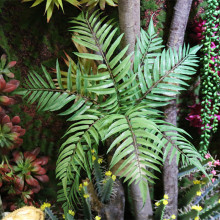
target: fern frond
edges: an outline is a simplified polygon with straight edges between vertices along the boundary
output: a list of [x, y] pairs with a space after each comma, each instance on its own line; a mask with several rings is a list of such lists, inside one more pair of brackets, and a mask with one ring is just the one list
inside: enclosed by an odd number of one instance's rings
[[120, 93], [131, 84], [135, 77], [128, 79], [125, 83], [124, 79], [126, 75], [127, 75], [131, 65], [130, 60], [131, 55], [123, 59], [124, 56], [128, 48], [128, 46], [116, 55], [116, 53], [119, 47], [123, 34], [118, 37], [116, 37], [117, 28], [115, 28], [111, 19], [105, 23], [106, 16], [99, 20], [100, 15], [97, 10], [90, 17], [86, 14], [82, 14], [72, 22], [76, 24], [71, 30], [77, 33], [73, 35], [73, 41], [89, 49], [92, 52], [86, 53], [75, 53], [78, 57], [95, 60], [102, 63], [98, 65], [98, 71], [97, 75], [91, 76], [84, 76], [84, 79], [86, 79], [90, 82], [94, 82], [94, 85], [88, 87], [88, 91], [94, 93], [98, 95], [108, 95], [109, 97], [106, 103], [101, 107], [108, 110], [111, 110], [111, 112], [116, 112], [122, 104], [121, 102]]
[[177, 94], [182, 90], [185, 90], [185, 87], [189, 85], [184, 81], [191, 79], [191, 75], [197, 73], [194, 67], [198, 66], [197, 62], [198, 62], [197, 58], [195, 54], [200, 48], [198, 45], [191, 49], [184, 47], [180, 47], [178, 52], [174, 49], [164, 50], [155, 60], [151, 69], [149, 66], [149, 62], [146, 61], [145, 64], [144, 73], [140, 67], [138, 70], [138, 74], [141, 86], [141, 92], [142, 94], [140, 98], [138, 98], [137, 103], [143, 101], [150, 106], [163, 106], [168, 104], [170, 100], [174, 99]]
[[[89, 179], [91, 180], [91, 171], [93, 167], [91, 150], [93, 145], [98, 145], [100, 139], [98, 131], [99, 129], [98, 123], [101, 119], [95, 115], [89, 118], [85, 115], [86, 116], [77, 116], [73, 119], [75, 123], [71, 125], [63, 137], [69, 136], [64, 143], [60, 146], [60, 153], [57, 162], [56, 172], [56, 176], [62, 183], [63, 191], [60, 192], [60, 196], [71, 204], [70, 201], [74, 202], [75, 200], [73, 195], [77, 195], [79, 185], [75, 183], [73, 177], [77, 175], [80, 176], [80, 170], [82, 169], [86, 172]], [[65, 191], [70, 190], [72, 187], [73, 194], [64, 193]], [[71, 187], [67, 186], [69, 181], [71, 183]]]
[[161, 165], [162, 158], [153, 151], [156, 150], [162, 153], [158, 147], [153, 142], [160, 142], [160, 140], [157, 136], [150, 133], [149, 130], [153, 130], [157, 131], [157, 127], [152, 121], [147, 119], [142, 115], [138, 116], [137, 112], [131, 110], [125, 115], [115, 114], [108, 117], [108, 119], [111, 124], [105, 137], [105, 139], [116, 134], [118, 135], [109, 148], [108, 152], [112, 150], [116, 145], [117, 147], [111, 160], [110, 167], [117, 166], [120, 161], [123, 160], [123, 164], [122, 162], [117, 169], [117, 174], [121, 177], [125, 177], [125, 181], [129, 181], [129, 185], [134, 181], [139, 184], [143, 197], [143, 201], [146, 202], [146, 190], [148, 186], [146, 180], [153, 182], [152, 178], [153, 179], [157, 177], [146, 169], [146, 167], [150, 168], [156, 171], [160, 172], [157, 166], [158, 164]]
[[[58, 88], [49, 74], [46, 69], [42, 66], [44, 73], [44, 78], [39, 75], [39, 74], [35, 72], [28, 75], [28, 80], [26, 80], [26, 88], [24, 91], [25, 94], [24, 97], [29, 96], [27, 102], [32, 104], [36, 101], [38, 101], [37, 107], [39, 111], [60, 111], [59, 115], [65, 115], [69, 116], [68, 121], [72, 121], [75, 116], [84, 114], [86, 110], [90, 109], [93, 104], [97, 104], [96, 100], [92, 100], [89, 96], [85, 96], [85, 90], [82, 86], [77, 83], [73, 86], [74, 81], [72, 80], [71, 73], [71, 68], [69, 68], [67, 76], [66, 77], [67, 87], [65, 90], [62, 80], [62, 74], [60, 70], [58, 62], [57, 63], [57, 76]], [[80, 76], [82, 75], [78, 74], [76, 80], [78, 82], [80, 82]], [[71, 105], [71, 107], [66, 110], [66, 106], [68, 106]]]
[[138, 37], [135, 49], [134, 60], [134, 69], [133, 67], [134, 73], [137, 73], [140, 66], [142, 70], [144, 66], [144, 64], [147, 62], [149, 65], [151, 69], [155, 59], [159, 54], [160, 56], [159, 50], [165, 46], [162, 45], [163, 39], [159, 37], [158, 37], [155, 31], [152, 18], [151, 18], [147, 32], [142, 29], [141, 28], [140, 39]]

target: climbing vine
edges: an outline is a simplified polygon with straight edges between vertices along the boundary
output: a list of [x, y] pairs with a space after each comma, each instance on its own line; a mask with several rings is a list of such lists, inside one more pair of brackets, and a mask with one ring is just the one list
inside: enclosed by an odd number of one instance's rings
[[203, 33], [204, 36], [202, 40], [202, 44], [203, 46], [202, 51], [203, 55], [201, 58], [201, 62], [202, 66], [201, 71], [201, 79], [202, 83], [201, 87], [202, 95], [202, 99], [201, 106], [202, 104], [201, 115], [202, 122], [201, 133], [200, 152], [204, 155], [207, 151], [210, 140], [211, 134], [217, 131], [218, 121], [217, 113], [219, 112], [219, 90], [220, 86], [219, 84], [220, 64], [219, 55], [220, 57], [219, 44], [219, 36], [220, 32], [219, 27], [220, 13], [219, 2], [216, 0], [209, 0], [208, 3], [207, 9], [205, 13], [205, 23], [204, 21], [205, 30]]

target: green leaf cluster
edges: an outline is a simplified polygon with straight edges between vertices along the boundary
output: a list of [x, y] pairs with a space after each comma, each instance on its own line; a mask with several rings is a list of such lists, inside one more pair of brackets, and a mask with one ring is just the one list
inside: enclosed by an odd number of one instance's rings
[[[113, 20], [109, 20], [97, 11], [90, 15], [82, 13], [76, 18], [72, 20], [73, 41], [87, 49], [83, 52], [75, 52], [79, 59], [79, 64], [75, 65], [76, 71], [72, 71], [71, 64], [67, 74], [62, 74], [58, 61], [56, 67], [57, 78], [55, 82], [43, 66], [44, 78], [34, 72], [29, 75], [26, 84], [25, 94], [29, 103], [38, 102], [38, 109], [44, 111], [57, 111], [59, 115], [64, 115], [71, 124], [64, 136], [65, 141], [60, 148], [60, 152], [57, 162], [56, 175], [63, 187], [58, 193], [58, 201], [62, 201], [65, 210], [70, 209], [79, 202], [79, 183], [82, 170], [91, 181], [94, 164], [92, 160], [91, 148], [99, 149], [100, 143], [104, 143], [111, 136], [114, 140], [107, 150], [107, 154], [111, 154], [110, 169], [118, 168], [116, 174], [129, 184], [136, 182], [139, 186], [145, 203], [148, 184], [146, 180], [153, 183], [157, 177], [148, 168], [158, 172], [169, 152], [171, 153], [170, 161], [176, 156], [177, 163], [192, 164], [205, 173], [204, 169], [200, 162], [201, 156], [190, 142], [185, 138], [188, 134], [183, 130], [165, 122], [162, 113], [157, 108], [167, 105], [178, 94], [188, 86], [186, 81], [191, 79], [191, 75], [195, 74], [198, 60], [196, 54], [200, 47], [180, 47], [178, 51], [172, 49], [159, 51], [163, 48], [162, 41], [155, 32], [152, 20], [146, 33], [143, 29], [135, 47], [133, 66], [130, 60], [132, 54], [126, 56], [128, 46], [120, 51], [120, 46], [123, 34], [117, 36], [117, 28], [115, 28]], [[97, 65], [97, 70], [84, 71], [80, 62], [86, 59], [92, 61]]]

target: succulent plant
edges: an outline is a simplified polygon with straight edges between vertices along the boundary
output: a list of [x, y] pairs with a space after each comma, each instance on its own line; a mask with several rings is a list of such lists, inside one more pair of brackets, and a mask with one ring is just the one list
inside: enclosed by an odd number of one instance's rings
[[4, 53], [1, 57], [0, 62], [0, 74], [3, 74], [10, 78], [14, 78], [14, 73], [11, 72], [10, 69], [11, 68], [15, 66], [16, 65], [16, 61], [12, 61], [7, 64], [7, 57]]
[[30, 186], [30, 187], [34, 193], [38, 193], [40, 190], [40, 186], [39, 181], [42, 182], [48, 182], [49, 178], [46, 174], [46, 169], [42, 167], [48, 163], [48, 157], [44, 156], [44, 157], [37, 158], [38, 155], [40, 151], [40, 148], [37, 148], [30, 152], [25, 152], [24, 154], [18, 151], [13, 152], [13, 161], [15, 164], [13, 167], [14, 172], [16, 176], [16, 183], [18, 187], [18, 189], [22, 191], [26, 185]]
[[25, 129], [22, 129], [21, 126], [17, 125], [20, 123], [20, 117], [18, 116], [13, 117], [12, 119], [2, 111], [1, 113], [0, 111], [0, 145], [1, 153], [4, 154], [5, 154], [9, 151], [7, 150], [11, 150], [21, 145], [23, 141], [20, 137], [24, 135], [25, 133]]

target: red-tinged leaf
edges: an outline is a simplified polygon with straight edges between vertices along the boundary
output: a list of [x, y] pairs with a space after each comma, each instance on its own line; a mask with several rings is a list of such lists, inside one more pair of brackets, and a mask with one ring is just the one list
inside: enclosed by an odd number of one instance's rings
[[10, 78], [14, 78], [15, 74], [14, 76], [14, 73], [10, 72], [5, 74], [7, 75], [6, 76]]
[[25, 197], [23, 197], [24, 202], [27, 206], [28, 202], [28, 199]]
[[5, 124], [11, 122], [10, 117], [7, 115], [5, 115], [2, 119], [2, 123]]
[[10, 105], [10, 99], [6, 96], [0, 96], [0, 100], [1, 104], [6, 105]]
[[11, 122], [11, 120], [9, 116], [7, 115], [5, 115], [2, 119], [2, 124], [5, 124]]
[[23, 178], [22, 178], [18, 176], [17, 176], [15, 180], [16, 185], [15, 185], [18, 189], [18, 190], [22, 191], [24, 187], [24, 182]]
[[20, 132], [20, 136], [23, 136], [25, 134], [26, 130], [25, 129], [21, 129]]
[[14, 132], [9, 134], [8, 133], [8, 138], [13, 141], [16, 141], [18, 139], [19, 135], [18, 133]]
[[22, 154], [20, 152], [16, 151], [15, 151], [12, 153], [13, 157], [13, 161], [17, 163], [18, 162], [22, 160], [23, 160]]
[[40, 148], [38, 148], [40, 147], [36, 148], [30, 153], [33, 153], [36, 157], [40, 152]]
[[16, 125], [12, 127], [12, 132], [20, 133], [21, 127], [21, 126]]
[[35, 161], [31, 163], [32, 167], [31, 173], [32, 172], [38, 172], [41, 168], [42, 167], [38, 164], [34, 164]]
[[0, 180], [0, 189], [2, 186], [2, 180]]
[[3, 77], [3, 75], [0, 75], [0, 91], [1, 91], [5, 88], [6, 84], [6, 82]]
[[45, 156], [38, 158], [34, 161], [34, 164], [37, 164], [42, 165], [42, 166], [47, 164], [49, 159], [49, 157]]
[[23, 139], [19, 138], [18, 137], [15, 141], [15, 143], [19, 146], [23, 143]]
[[14, 67], [15, 66], [17, 62], [16, 61], [12, 61], [8, 63], [7, 67], [10, 68]]
[[6, 92], [11, 92], [15, 90], [15, 88], [16, 90], [20, 83], [18, 80], [11, 80], [7, 83], [6, 84], [6, 85], [4, 89], [1, 91]]
[[46, 169], [42, 168], [43, 167], [39, 167], [41, 168], [36, 171], [34, 171], [35, 173], [39, 175], [42, 175], [46, 174]]
[[30, 175], [26, 175], [26, 178], [25, 179], [28, 185], [35, 186], [35, 187], [39, 186], [39, 182], [34, 178]]
[[42, 182], [48, 182], [49, 181], [49, 177], [46, 175], [42, 175], [38, 176], [36, 175], [35, 177]]
[[15, 100], [13, 98], [9, 98], [9, 102], [8, 105], [12, 105], [15, 104]]
[[33, 187], [32, 189], [33, 193], [38, 193], [39, 192], [41, 188], [39, 184], [38, 186]]
[[25, 159], [30, 161], [31, 162], [35, 160], [36, 159], [36, 155], [32, 154], [34, 153], [28, 152], [24, 152], [24, 155]]
[[3, 63], [3, 67], [5, 65], [7, 58], [6, 54], [3, 54], [1, 57], [1, 62]]
[[12, 121], [13, 124], [19, 124], [20, 122], [21, 121], [19, 116], [14, 116], [11, 121]]
[[10, 211], [13, 211], [17, 209], [18, 208], [16, 204], [12, 204], [10, 207]]

